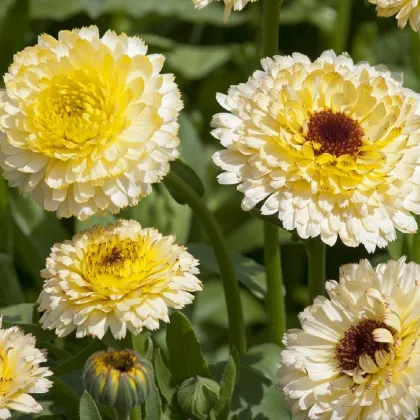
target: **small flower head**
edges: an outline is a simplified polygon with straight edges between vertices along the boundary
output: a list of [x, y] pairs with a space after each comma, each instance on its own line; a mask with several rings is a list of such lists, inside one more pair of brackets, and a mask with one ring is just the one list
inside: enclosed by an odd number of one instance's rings
[[180, 309], [192, 302], [194, 297], [192, 293], [202, 289], [201, 283], [196, 276], [199, 272], [197, 267], [198, 263], [183, 247], [174, 244], [174, 236], [163, 236], [152, 228], [142, 229], [138, 222], [121, 220], [105, 228], [98, 226], [75, 235], [74, 240], [54, 245], [42, 275], [46, 280], [39, 298], [39, 311], [44, 312], [41, 321], [45, 329], [55, 329], [57, 335], [63, 337], [75, 330], [77, 337], [92, 336], [102, 338], [109, 327], [115, 339], [121, 339], [125, 337], [127, 329], [136, 335], [145, 327], [152, 330], [158, 329], [160, 320], [168, 323], [168, 308]]
[[347, 246], [355, 247], [362, 243], [370, 253], [396, 239], [396, 230], [413, 233], [417, 231], [417, 224], [411, 212], [420, 214], [420, 116], [418, 112], [419, 103], [416, 95], [403, 87], [400, 79], [382, 66], [372, 67], [365, 63], [355, 64], [347, 54], [337, 56], [329, 50], [314, 62], [301, 54], [263, 59], [263, 71], [256, 71], [247, 83], [231, 87], [227, 95], [218, 94], [218, 101], [228, 112], [216, 115], [213, 120], [213, 134], [226, 149], [214, 153], [213, 161], [225, 171], [218, 177], [221, 184], [238, 184], [238, 190], [244, 193], [242, 208], [247, 211], [258, 205], [262, 215], [276, 215], [285, 229], [296, 230], [300, 238], [319, 237], [326, 243], [332, 246], [339, 236]]
[[110, 349], [94, 353], [86, 362], [83, 375], [84, 386], [98, 404], [117, 408], [121, 410], [128, 410], [136, 406], [144, 403], [150, 391], [151, 385], [153, 381], [153, 369], [149, 361], [139, 356], [136, 352], [129, 350], [116, 351]]
[[[7, 329], [0, 329], [0, 419], [6, 419], [11, 417], [10, 409], [25, 413], [38, 413], [43, 410], [42, 406], [36, 402], [34, 398], [28, 394], [37, 393], [46, 393], [53, 384], [47, 377], [52, 375], [52, 372], [46, 367], [39, 366], [47, 360], [44, 352], [35, 347], [36, 341], [34, 337], [30, 334], [26, 335], [17, 327], [12, 327]], [[0, 328], [2, 321], [0, 317]]]
[[219, 399], [220, 389], [219, 384], [211, 379], [197, 376], [188, 379], [183, 382], [177, 392], [177, 400], [179, 405], [185, 413], [194, 417], [200, 420], [204, 420], [207, 419], [210, 412], [214, 407]]
[[[239, 11], [243, 9], [249, 1], [250, 2], [255, 2], [259, 0], [223, 0], [225, 5], [225, 9], [224, 20], [226, 23], [228, 19], [232, 10]], [[196, 8], [200, 9], [205, 7], [214, 1], [214, 0], [193, 0], [194, 4]], [[215, 0], [217, 1], [222, 1], [220, 0]]]
[[418, 32], [420, 28], [420, 0], [369, 0], [369, 2], [376, 5], [376, 9], [378, 17], [390, 17], [395, 15], [398, 22], [398, 26], [401, 28], [404, 28], [408, 21], [412, 29], [416, 32]]
[[341, 267], [340, 280], [327, 282], [326, 288], [330, 298], [318, 297], [313, 304], [300, 314], [301, 329], [289, 330], [283, 339], [285, 347], [281, 354], [282, 365], [278, 372], [278, 388], [285, 394], [286, 400], [296, 418], [316, 419], [339, 418], [344, 420], [355, 419], [400, 419], [413, 420], [417, 418], [420, 401], [420, 378], [418, 374], [420, 367], [420, 320], [419, 316], [420, 300], [419, 282], [420, 266], [413, 263], [406, 264], [402, 258], [373, 268], [367, 260]]
[[109, 31], [101, 38], [97, 26], [70, 31], [60, 31], [57, 39], [45, 34], [40, 36], [37, 46], [29, 47], [18, 53], [4, 78], [6, 89], [0, 95], [0, 165], [9, 184], [20, 189], [25, 196], [31, 194], [40, 206], [50, 211], [56, 211], [58, 217], [75, 216], [83, 221], [93, 214], [107, 212], [118, 213], [121, 208], [137, 204], [140, 198], [150, 194], [153, 183], [160, 182], [169, 170], [169, 162], [178, 156], [177, 119], [182, 103], [173, 75], [160, 73], [165, 57], [157, 54], [147, 55], [147, 47], [141, 39]]

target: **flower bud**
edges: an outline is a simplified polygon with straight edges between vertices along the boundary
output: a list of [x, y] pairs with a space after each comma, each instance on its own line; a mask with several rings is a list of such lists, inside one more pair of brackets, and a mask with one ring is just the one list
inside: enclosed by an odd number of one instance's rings
[[100, 404], [117, 408], [123, 410], [128, 410], [143, 403], [146, 399], [150, 391], [151, 384], [153, 380], [153, 370], [150, 362], [140, 356], [135, 352], [128, 349], [120, 351], [115, 351], [111, 349], [94, 353], [86, 362], [83, 375], [83, 380], [85, 388], [92, 396], [95, 401]]
[[177, 400], [179, 405], [185, 413], [201, 420], [206, 418], [210, 411], [216, 404], [219, 397], [220, 389], [219, 385], [213, 380], [197, 376], [192, 378], [185, 380], [177, 392]]

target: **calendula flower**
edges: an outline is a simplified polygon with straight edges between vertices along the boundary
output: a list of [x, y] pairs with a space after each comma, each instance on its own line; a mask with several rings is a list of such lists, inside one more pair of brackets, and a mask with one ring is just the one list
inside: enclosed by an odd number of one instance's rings
[[285, 229], [295, 229], [301, 238], [320, 236], [325, 243], [333, 245], [339, 236], [346, 245], [354, 247], [362, 243], [371, 252], [396, 238], [396, 229], [411, 233], [417, 231], [417, 224], [410, 212], [420, 213], [420, 117], [417, 112], [418, 100], [414, 93], [402, 87], [402, 81], [382, 66], [372, 67], [366, 63], [354, 64], [347, 54], [337, 56], [328, 50], [313, 63], [305, 55], [279, 56], [262, 60], [263, 71], [257, 71], [246, 83], [231, 87], [227, 95], [218, 94], [218, 102], [229, 112], [216, 115], [212, 123], [215, 128], [213, 134], [226, 149], [214, 154], [213, 161], [225, 171], [218, 177], [220, 184], [239, 184], [237, 189], [244, 193], [242, 208], [249, 211], [259, 203], [262, 215], [277, 215]]
[[40, 321], [45, 329], [55, 330], [58, 336], [63, 337], [76, 330], [76, 337], [93, 336], [102, 338], [109, 328], [116, 340], [124, 338], [128, 330], [137, 335], [145, 327], [151, 330], [158, 329], [160, 320], [168, 322], [168, 308], [180, 309], [192, 302], [194, 297], [191, 292], [202, 290], [201, 282], [196, 278], [198, 261], [189, 254], [184, 247], [174, 244], [175, 236], [163, 236], [154, 228], [142, 229], [138, 222], [121, 220], [114, 224], [110, 224], [106, 229], [98, 226], [75, 235], [72, 240], [54, 246], [41, 274], [46, 280], [39, 298], [39, 311], [45, 311]]
[[97, 27], [92, 27], [59, 32], [58, 40], [48, 35], [40, 35], [37, 46], [29, 47], [18, 53], [4, 78], [6, 89], [0, 94], [0, 130], [4, 132], [0, 137], [0, 164], [10, 185], [17, 187], [26, 195], [31, 194], [39, 205], [50, 211], [56, 211], [58, 217], [74, 216], [83, 220], [94, 214], [106, 211], [117, 213], [122, 208], [137, 204], [140, 198], [150, 194], [152, 184], [160, 181], [169, 172], [169, 162], [178, 156], [177, 118], [183, 104], [172, 74], [160, 74], [164, 61], [162, 54], [146, 55], [147, 47], [141, 39], [109, 31], [101, 38]]
[[[30, 334], [26, 335], [17, 327], [6, 328], [0, 330], [0, 419], [6, 419], [11, 417], [10, 409], [25, 413], [38, 413], [43, 410], [42, 406], [36, 402], [34, 398], [28, 394], [42, 393], [46, 393], [53, 384], [47, 377], [52, 375], [52, 372], [46, 367], [39, 366], [47, 360], [44, 352], [35, 347], [36, 341], [34, 337]], [[0, 317], [0, 329], [3, 321]]]
[[388, 17], [396, 15], [397, 20], [399, 28], [404, 28], [408, 21], [412, 29], [417, 32], [420, 27], [420, 4], [419, 0], [369, 0], [369, 2], [376, 5], [376, 9], [378, 17]]
[[[249, 2], [255, 2], [259, 0], [223, 0], [225, 5], [224, 21], [226, 22], [228, 19], [232, 10], [239, 11], [243, 9], [247, 4]], [[214, 1], [214, 0], [193, 0], [195, 7], [199, 9], [203, 8], [207, 6]], [[217, 1], [222, 1], [220, 0], [216, 0]]]
[[136, 406], [143, 404], [150, 392], [151, 386], [154, 380], [153, 373], [153, 369], [149, 361], [141, 357], [135, 352], [129, 349], [118, 351], [110, 349], [94, 353], [86, 362], [83, 375], [84, 386], [98, 404], [108, 406], [127, 411]]
[[418, 373], [420, 368], [420, 293], [419, 288], [420, 266], [413, 263], [405, 264], [405, 257], [373, 268], [367, 260], [341, 267], [339, 283], [332, 281], [325, 283], [329, 298], [320, 297], [299, 316], [303, 329], [288, 330], [283, 340], [286, 347], [281, 354], [281, 366], [278, 372], [278, 386], [283, 392], [296, 419], [417, 419], [420, 400], [420, 377]]

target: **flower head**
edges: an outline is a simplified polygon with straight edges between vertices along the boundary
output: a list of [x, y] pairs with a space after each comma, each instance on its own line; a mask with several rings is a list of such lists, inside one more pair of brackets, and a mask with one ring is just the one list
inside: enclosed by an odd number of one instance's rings
[[286, 399], [296, 418], [319, 419], [416, 419], [420, 402], [420, 378], [418, 374], [420, 367], [420, 292], [419, 288], [420, 266], [413, 263], [405, 264], [405, 257], [373, 268], [367, 260], [341, 267], [339, 283], [332, 281], [327, 282], [326, 288], [330, 298], [318, 297], [313, 304], [300, 314], [301, 329], [289, 330], [284, 337], [285, 348], [281, 354], [282, 365], [278, 373], [278, 387], [284, 392]]
[[54, 245], [46, 264], [46, 268], [41, 273], [46, 280], [39, 298], [39, 311], [45, 311], [41, 319], [44, 329], [55, 329], [57, 335], [63, 337], [76, 330], [77, 337], [92, 336], [102, 338], [109, 328], [115, 338], [120, 339], [125, 337], [127, 329], [136, 335], [145, 327], [152, 330], [159, 328], [159, 320], [168, 322], [168, 308], [180, 309], [192, 302], [194, 297], [191, 293], [202, 289], [201, 284], [195, 275], [199, 273], [198, 262], [181, 246], [174, 244], [175, 236], [163, 236], [152, 228], [142, 229], [138, 222], [121, 220], [105, 228], [98, 226], [75, 235], [73, 240]]
[[[44, 352], [35, 347], [36, 340], [31, 334], [25, 335], [18, 327], [13, 327], [6, 329], [0, 329], [0, 419], [6, 419], [11, 417], [10, 409], [26, 413], [38, 413], [43, 410], [42, 406], [36, 402], [34, 398], [28, 394], [35, 393], [46, 393], [52, 385], [51, 381], [46, 378], [53, 373], [46, 368], [39, 365], [47, 360]], [[0, 328], [3, 323], [0, 317]]]
[[116, 214], [121, 208], [137, 204], [140, 198], [151, 193], [151, 184], [159, 181], [169, 172], [169, 162], [178, 156], [177, 118], [183, 104], [172, 74], [160, 74], [164, 61], [163, 55], [146, 55], [147, 48], [141, 39], [108, 31], [101, 39], [97, 27], [92, 27], [59, 32], [58, 40], [48, 35], [40, 35], [37, 46], [29, 47], [18, 53], [4, 78], [6, 89], [0, 96], [0, 131], [5, 132], [0, 137], [0, 164], [10, 185], [18, 187], [25, 195], [31, 194], [39, 205], [50, 211], [57, 211], [58, 217], [75, 216], [83, 220], [94, 214], [108, 210]]
[[149, 361], [141, 357], [135, 352], [128, 349], [120, 351], [116, 351], [110, 349], [94, 353], [86, 362], [83, 375], [84, 386], [96, 402], [102, 405], [114, 407], [124, 410], [128, 410], [138, 405], [143, 404], [150, 392], [151, 385], [154, 381], [153, 374], [153, 369]]
[[[239, 11], [243, 9], [249, 1], [250, 2], [255, 2], [259, 0], [223, 0], [225, 5], [225, 11], [224, 18], [225, 22], [227, 21], [229, 17], [232, 10]], [[203, 8], [207, 6], [215, 0], [213, 0], [193, 0], [195, 7], [199, 9]], [[220, 0], [216, 0], [217, 1], [222, 1]]]
[[400, 28], [404, 28], [408, 21], [413, 30], [417, 32], [420, 28], [420, 0], [369, 0], [369, 2], [376, 5], [376, 10], [379, 17], [389, 17], [395, 15], [398, 21], [398, 25]]
[[396, 229], [405, 232], [416, 232], [417, 224], [410, 212], [420, 213], [420, 117], [417, 112], [418, 100], [414, 93], [402, 87], [402, 82], [382, 66], [372, 67], [365, 63], [354, 64], [347, 54], [336, 56], [331, 52], [326, 52], [314, 62], [301, 54], [263, 59], [262, 64], [265, 71], [257, 71], [246, 83], [231, 87], [227, 95], [218, 94], [218, 101], [229, 113], [216, 114], [212, 123], [215, 128], [213, 134], [226, 149], [215, 153], [212, 160], [225, 171], [219, 177], [220, 184], [239, 184], [237, 189], [244, 193], [242, 208], [249, 211], [260, 202], [262, 215], [276, 214], [286, 230], [296, 229], [299, 236], [304, 238], [320, 236], [325, 243], [333, 245], [339, 236], [347, 246], [356, 246], [362, 243], [371, 252], [396, 238]]

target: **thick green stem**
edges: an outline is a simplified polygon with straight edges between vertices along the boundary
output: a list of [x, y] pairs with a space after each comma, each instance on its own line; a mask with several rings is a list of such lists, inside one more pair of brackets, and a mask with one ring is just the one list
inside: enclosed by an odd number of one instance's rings
[[309, 289], [310, 303], [312, 304], [315, 297], [319, 295], [325, 295], [325, 273], [326, 251], [326, 246], [319, 237], [314, 238], [310, 238], [305, 241], [308, 258], [309, 268], [308, 266], [309, 273], [308, 277]]
[[279, 27], [280, 11], [282, 0], [264, 0], [263, 9], [263, 51], [262, 53], [264, 57], [271, 57], [278, 53], [279, 39]]
[[57, 399], [66, 409], [68, 415], [70, 419], [79, 419], [79, 411], [80, 399], [78, 395], [62, 380], [57, 376], [53, 376], [52, 380], [53, 382], [53, 387], [51, 388], [51, 392], [54, 396], [58, 397]]
[[130, 420], [130, 415], [129, 411], [122, 409], [123, 410], [115, 408], [113, 409], [114, 413], [115, 420]]
[[352, 0], [339, 0], [338, 5], [336, 25], [336, 29], [333, 38], [332, 36], [333, 48], [337, 54], [339, 54], [345, 51], [347, 47], [350, 25], [351, 20]]
[[236, 347], [240, 354], [244, 354], [246, 350], [246, 340], [243, 314], [239, 290], [239, 285], [237, 281], [233, 265], [230, 259], [227, 244], [222, 232], [216, 220], [204, 203], [191, 187], [172, 171], [165, 177], [165, 183], [179, 194], [190, 207], [206, 232], [209, 239], [213, 247], [214, 251], [219, 267], [223, 284], [228, 316], [230, 339], [230, 345]]
[[[267, 296], [266, 303], [269, 316], [270, 334], [271, 341], [279, 345], [282, 345], [282, 337], [286, 329], [286, 319], [282, 275], [280, 249], [278, 237], [278, 229], [268, 222], [264, 222], [264, 254], [267, 285]], [[280, 11], [282, 0], [264, 0], [263, 7], [263, 45], [262, 52], [264, 57], [268, 56], [271, 57], [278, 53], [279, 43], [279, 27]]]
[[267, 284], [267, 295], [266, 302], [269, 316], [270, 334], [271, 341], [281, 346], [283, 335], [286, 329], [286, 318], [284, 297], [281, 264], [280, 245], [279, 243], [278, 228], [264, 221], [264, 255]]

